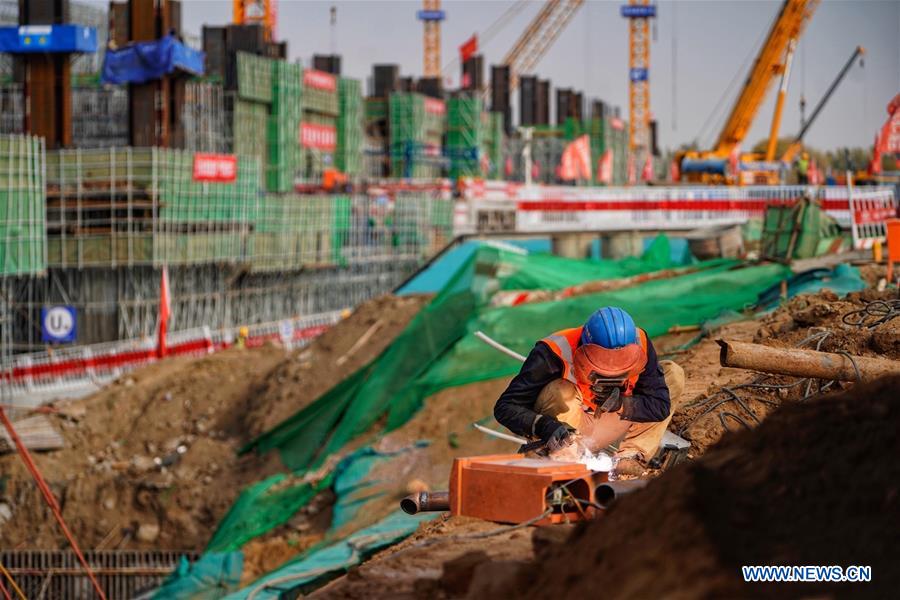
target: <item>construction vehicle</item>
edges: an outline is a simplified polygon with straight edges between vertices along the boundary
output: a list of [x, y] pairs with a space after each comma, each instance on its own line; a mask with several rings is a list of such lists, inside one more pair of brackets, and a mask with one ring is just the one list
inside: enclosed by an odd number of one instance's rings
[[[778, 16], [772, 26], [747, 79], [729, 115], [713, 149], [705, 151], [685, 151], [676, 155], [682, 180], [694, 183], [716, 184], [777, 183], [771, 180], [770, 170], [764, 170], [766, 181], [742, 180], [739, 165], [742, 159], [740, 148], [767, 93], [776, 76], [787, 74], [793, 49], [820, 0], [785, 0]], [[777, 132], [781, 114], [780, 108], [776, 107], [772, 129]], [[759, 157], [749, 154], [745, 156], [748, 162], [753, 162]]]

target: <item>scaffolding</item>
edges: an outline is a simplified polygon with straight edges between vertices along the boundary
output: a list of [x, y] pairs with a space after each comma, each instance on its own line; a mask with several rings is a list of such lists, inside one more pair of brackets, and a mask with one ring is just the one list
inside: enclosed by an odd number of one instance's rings
[[14, 83], [2, 83], [0, 86], [0, 134], [7, 135], [24, 134], [24, 98], [22, 85]]
[[128, 91], [126, 87], [106, 86], [80, 86], [72, 88], [72, 125], [73, 145], [82, 148], [103, 148], [127, 146], [129, 142], [129, 112]]
[[201, 81], [187, 81], [185, 88], [185, 97], [182, 110], [182, 118], [185, 140], [185, 149], [194, 152], [226, 153], [232, 150], [232, 137], [231, 133], [232, 123], [230, 116], [226, 110], [226, 94], [220, 84]]
[[2, 136], [0, 140], [0, 276], [43, 272], [47, 265], [45, 226], [45, 147], [43, 139], [31, 136]]

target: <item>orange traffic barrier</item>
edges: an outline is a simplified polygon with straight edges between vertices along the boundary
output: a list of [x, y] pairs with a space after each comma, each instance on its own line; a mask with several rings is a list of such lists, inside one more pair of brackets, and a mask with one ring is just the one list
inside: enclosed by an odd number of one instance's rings
[[886, 233], [888, 249], [888, 257], [887, 278], [889, 282], [893, 282], [893, 262], [900, 262], [900, 219], [888, 219], [886, 222]]

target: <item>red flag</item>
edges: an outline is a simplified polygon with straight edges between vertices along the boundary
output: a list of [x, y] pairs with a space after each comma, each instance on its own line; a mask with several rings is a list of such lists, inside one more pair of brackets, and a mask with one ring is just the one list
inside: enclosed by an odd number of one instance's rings
[[591, 177], [590, 144], [588, 135], [583, 135], [567, 145], [563, 153], [560, 165], [559, 175], [562, 180], [573, 181], [571, 180], [582, 179], [589, 180]]
[[646, 182], [652, 181], [654, 176], [652, 157], [648, 154], [644, 165], [642, 171], [642, 180]]
[[737, 176], [739, 171], [740, 153], [740, 147], [736, 145], [729, 156], [729, 164], [730, 170], [733, 175]]
[[514, 165], [513, 167], [513, 162], [511, 157], [507, 157], [505, 161], [505, 166], [504, 171], [507, 178], [511, 177], [513, 173]]
[[603, 183], [610, 184], [612, 183], [613, 175], [612, 177], [613, 169], [613, 156], [611, 150], [606, 150], [598, 162], [598, 180]]
[[629, 184], [633, 184], [636, 183], [636, 172], [634, 156], [633, 154], [629, 153], [628, 157], [627, 168], [627, 179]]
[[873, 175], [882, 173], [882, 144], [879, 135], [876, 133], [873, 149], [873, 156], [870, 163], [868, 171]]
[[680, 180], [680, 170], [679, 165], [677, 159], [673, 159], [670, 166], [670, 179], [674, 184]]
[[540, 177], [541, 169], [541, 165], [539, 161], [534, 161], [532, 165], [532, 180], [536, 180]]
[[463, 44], [459, 48], [461, 60], [464, 63], [478, 51], [478, 42], [477, 33], [474, 34]]
[[822, 182], [821, 172], [818, 168], [816, 162], [814, 158], [810, 158], [807, 175], [808, 179], [808, 183], [811, 185], [820, 185]]
[[900, 153], [900, 93], [888, 107], [889, 115], [888, 119], [882, 127], [880, 135], [880, 146], [879, 150], [881, 154], [889, 154]]
[[159, 322], [157, 354], [160, 359], [165, 356], [167, 352], [166, 340], [167, 326], [170, 314], [170, 297], [167, 270], [167, 267], [164, 266], [162, 270], [160, 288], [159, 309], [158, 307], [159, 317]]

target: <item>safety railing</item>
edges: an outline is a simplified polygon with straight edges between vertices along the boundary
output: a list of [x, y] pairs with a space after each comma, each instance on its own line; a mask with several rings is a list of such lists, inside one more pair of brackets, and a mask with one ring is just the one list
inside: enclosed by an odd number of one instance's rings
[[[461, 181], [462, 198], [467, 207], [456, 209], [454, 223], [456, 233], [482, 232], [480, 227], [494, 227], [497, 222], [508, 223], [506, 231], [522, 233], [543, 233], [573, 231], [646, 231], [685, 230], [710, 226], [740, 224], [755, 216], [761, 216], [768, 205], [791, 203], [804, 196], [814, 199], [842, 226], [854, 230], [854, 241], [884, 235], [883, 219], [896, 211], [897, 199], [893, 187], [875, 187], [871, 188], [803, 186], [717, 187], [601, 187], [523, 186], [507, 182]], [[461, 216], [467, 211], [467, 219]]]

